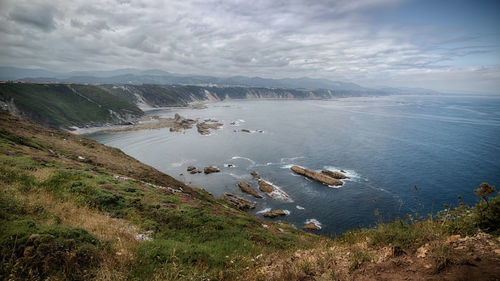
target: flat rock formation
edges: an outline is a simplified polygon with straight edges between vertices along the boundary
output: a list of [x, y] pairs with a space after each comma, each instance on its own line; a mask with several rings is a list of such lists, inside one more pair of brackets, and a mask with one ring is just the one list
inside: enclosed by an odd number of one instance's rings
[[319, 227], [315, 222], [312, 221], [310, 222], [303, 227], [303, 229], [308, 230], [318, 230], [320, 229], [320, 225]]
[[336, 179], [349, 179], [349, 177], [340, 172], [333, 171], [329, 170], [322, 170], [321, 173]]
[[344, 183], [340, 180], [335, 178], [333, 178], [323, 173], [321, 173], [308, 169], [297, 166], [292, 166], [291, 169], [294, 172], [300, 175], [302, 175], [313, 180], [332, 186], [338, 186], [343, 184]]
[[249, 209], [253, 209], [256, 207], [251, 202], [244, 198], [240, 196], [229, 193], [223, 193], [222, 198], [222, 199], [231, 204], [237, 208], [244, 211]]
[[237, 184], [241, 191], [245, 193], [249, 194], [257, 198], [262, 198], [262, 197], [258, 192], [257, 190], [256, 190], [252, 187], [247, 182], [241, 181]]
[[262, 214], [264, 217], [273, 218], [280, 216], [285, 216], [287, 215], [285, 211], [280, 209], [279, 209], [268, 212]]
[[220, 172], [220, 169], [214, 166], [209, 166], [204, 168], [204, 173], [207, 174], [216, 173]]
[[293, 202], [293, 201], [289, 196], [287, 193], [266, 181], [259, 179], [258, 183], [259, 185], [259, 189], [272, 199], [281, 200], [288, 202]]
[[252, 171], [250, 174], [252, 175], [253, 179], [260, 179], [260, 176], [256, 171]]
[[251, 133], [251, 131], [247, 129], [242, 129], [239, 131], [247, 133]]
[[209, 135], [211, 134], [210, 129], [215, 130], [216, 130], [223, 126], [223, 124], [218, 122], [217, 120], [209, 119], [206, 120], [197, 124], [197, 131], [202, 135]]

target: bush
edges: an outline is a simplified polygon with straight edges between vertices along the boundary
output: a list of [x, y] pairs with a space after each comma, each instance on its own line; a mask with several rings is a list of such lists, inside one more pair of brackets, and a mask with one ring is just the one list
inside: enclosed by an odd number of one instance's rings
[[8, 222], [3, 221], [0, 230], [0, 256], [3, 263], [0, 267], [0, 279], [15, 276], [17, 280], [32, 279], [45, 279], [52, 276], [57, 279], [74, 280], [86, 280], [92, 277], [90, 269], [99, 264], [99, 251], [100, 241], [83, 229], [72, 227], [38, 225], [32, 220], [16, 220]]

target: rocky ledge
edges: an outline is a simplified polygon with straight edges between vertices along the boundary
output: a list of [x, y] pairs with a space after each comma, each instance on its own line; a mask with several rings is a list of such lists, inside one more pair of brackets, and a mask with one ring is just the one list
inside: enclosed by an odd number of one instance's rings
[[223, 193], [222, 198], [224, 200], [239, 209], [244, 211], [249, 209], [253, 209], [256, 207], [251, 202], [244, 198], [240, 196], [229, 193]]
[[242, 181], [241, 181], [237, 184], [241, 191], [245, 193], [249, 194], [257, 198], [262, 198], [262, 196], [258, 193], [259, 192], [252, 187], [251, 187], [249, 183]]
[[204, 173], [207, 174], [216, 173], [220, 172], [220, 169], [214, 166], [209, 166], [204, 168]]
[[333, 171], [329, 170], [322, 170], [321, 173], [326, 175], [332, 178], [339, 179], [349, 179], [349, 177], [340, 172]]
[[268, 212], [262, 214], [264, 217], [273, 218], [280, 216], [285, 216], [288, 214], [283, 210], [279, 209]]
[[303, 229], [308, 230], [318, 230], [322, 228], [313, 221], [312, 221], [308, 223], [303, 227]]
[[266, 193], [266, 195], [273, 199], [282, 200], [288, 202], [292, 202], [292, 201], [288, 194], [264, 180], [260, 179], [259, 178], [258, 185], [259, 183], [259, 188], [262, 192]]
[[[318, 172], [308, 169], [297, 166], [292, 166], [291, 169], [294, 172], [298, 174], [327, 185], [334, 186], [339, 186], [343, 184], [343, 183], [340, 179], [334, 178], [322, 172]], [[334, 173], [335, 172], [329, 171], [330, 172]]]

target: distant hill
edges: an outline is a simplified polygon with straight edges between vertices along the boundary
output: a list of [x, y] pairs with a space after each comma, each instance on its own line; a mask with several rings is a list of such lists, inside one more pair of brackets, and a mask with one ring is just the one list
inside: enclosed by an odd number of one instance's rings
[[[238, 76], [226, 77], [219, 77], [199, 75], [189, 75], [177, 74], [159, 70], [140, 70], [131, 68], [108, 71], [83, 71], [63, 73], [61, 72], [54, 72], [41, 69], [26, 69], [10, 67], [0, 67], [0, 80], [19, 80], [37, 82], [60, 82], [89, 83], [131, 85], [153, 84], [166, 85], [229, 86], [278, 88], [315, 90], [322, 89], [337, 91], [343, 91], [358, 95], [375, 94], [415, 94], [414, 89], [406, 88], [393, 88], [375, 89], [363, 87], [357, 84], [337, 81], [333, 81], [326, 79], [316, 79], [307, 77], [274, 79], [257, 77]], [[431, 90], [419, 89], [419, 93], [431, 93]]]

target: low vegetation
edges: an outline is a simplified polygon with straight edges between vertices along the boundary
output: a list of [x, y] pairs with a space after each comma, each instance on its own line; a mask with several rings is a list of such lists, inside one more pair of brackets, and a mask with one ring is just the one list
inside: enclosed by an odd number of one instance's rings
[[[376, 273], [396, 272], [401, 277], [413, 270], [419, 272], [421, 279], [444, 279], [451, 272], [469, 266], [473, 275], [479, 270], [479, 277], [499, 277], [496, 252], [500, 247], [492, 235], [499, 235], [500, 196], [494, 194], [494, 187], [490, 186], [481, 193], [482, 202], [474, 206], [459, 205], [428, 217], [409, 217], [370, 228], [350, 231], [332, 240], [298, 230], [284, 223], [264, 221], [233, 208], [202, 190], [188, 186], [126, 155], [117, 149], [62, 131], [48, 129], [5, 114], [0, 115], [0, 279], [7, 280], [321, 280], [377, 279]], [[392, 279], [404, 279], [392, 274]]]

